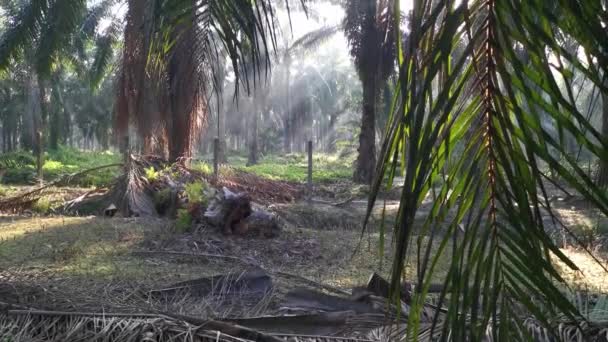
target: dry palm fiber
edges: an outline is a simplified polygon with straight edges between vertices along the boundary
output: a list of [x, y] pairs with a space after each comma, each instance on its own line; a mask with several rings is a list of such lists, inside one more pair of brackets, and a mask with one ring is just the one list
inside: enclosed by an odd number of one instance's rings
[[[232, 191], [247, 193], [255, 202], [264, 203], [280, 203], [291, 202], [301, 197], [304, 190], [303, 185], [298, 183], [293, 182], [273, 180], [227, 166], [222, 166], [217, 180], [212, 174], [198, 172], [199, 175], [218, 188], [226, 187]], [[197, 173], [197, 171], [188, 170], [193, 173]]]
[[165, 163], [160, 159], [153, 156], [135, 156], [131, 155], [126, 163], [123, 174], [116, 179], [110, 190], [103, 195], [84, 199], [76, 203], [70, 203], [69, 211], [78, 213], [82, 211], [90, 211], [90, 207], [97, 208], [92, 211], [96, 214], [101, 214], [108, 206], [113, 205], [120, 211], [123, 216], [150, 216], [154, 217], [158, 216], [152, 196], [152, 189], [144, 174], [146, 168], [153, 167], [159, 168]]
[[330, 342], [369, 341], [360, 339], [339, 337], [323, 336], [275, 335], [265, 335], [243, 327], [222, 322], [198, 320], [187, 316], [176, 316], [172, 318], [163, 315], [147, 314], [128, 314], [76, 313], [44, 311], [10, 310], [4, 314], [0, 313], [0, 337], [8, 338], [12, 341], [63, 341], [67, 342], [84, 341], [154, 341], [158, 342], [171, 341], [192, 341], [241, 342], [258, 341], [262, 342], [285, 341]]
[[[74, 313], [43, 311], [9, 310], [0, 314], [0, 337], [14, 341], [64, 341], [68, 342], [83, 341], [203, 341], [236, 342], [265, 341], [323, 342], [402, 341], [405, 337], [406, 325], [391, 325], [371, 331], [365, 339], [333, 336], [299, 335], [280, 334], [272, 335], [260, 334], [248, 329], [215, 321], [205, 321], [196, 319], [192, 322], [188, 322], [189, 316], [176, 316], [172, 318], [163, 315], [149, 314], [130, 314]], [[608, 327], [604, 324], [583, 324], [581, 328], [575, 323], [560, 323], [553, 332], [543, 328], [535, 320], [531, 319], [526, 321], [524, 326], [534, 339], [541, 342], [558, 340], [567, 342], [584, 341], [605, 341], [608, 337]], [[431, 339], [428, 326], [420, 330], [417, 341], [434, 341], [438, 336]], [[234, 336], [238, 332], [252, 334], [249, 339]], [[221, 333], [217, 328], [230, 330], [233, 334]], [[488, 330], [487, 341], [492, 341]]]
[[0, 316], [0, 336], [16, 341], [63, 341], [67, 342], [78, 341], [209, 341], [233, 342], [246, 340], [237, 338], [218, 332], [214, 332], [193, 326], [187, 323], [158, 317], [140, 317], [134, 316], [130, 317], [108, 316], [101, 315], [95, 316], [69, 315], [56, 316], [23, 314]]

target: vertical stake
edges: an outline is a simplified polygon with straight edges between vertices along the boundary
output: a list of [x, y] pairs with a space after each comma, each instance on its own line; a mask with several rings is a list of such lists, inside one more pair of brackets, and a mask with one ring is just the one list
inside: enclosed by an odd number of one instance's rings
[[215, 137], [213, 141], [213, 176], [215, 181], [219, 180], [218, 179], [219, 171], [219, 137]]
[[41, 186], [43, 183], [43, 174], [44, 154], [44, 150], [42, 144], [42, 131], [38, 130], [36, 135], [37, 157], [37, 173], [38, 179]]
[[308, 177], [307, 181], [308, 199], [309, 203], [313, 202], [312, 201], [313, 190], [312, 175], [313, 168], [312, 153], [312, 140], [307, 141], [308, 164]]

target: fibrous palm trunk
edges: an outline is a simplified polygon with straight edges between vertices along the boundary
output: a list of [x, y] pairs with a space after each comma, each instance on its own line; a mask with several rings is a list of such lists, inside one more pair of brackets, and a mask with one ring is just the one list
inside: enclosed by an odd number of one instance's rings
[[292, 125], [290, 97], [290, 72], [291, 58], [288, 54], [285, 59], [285, 69], [286, 75], [285, 90], [286, 92], [285, 101], [284, 124], [284, 153], [292, 153], [292, 141], [293, 137], [292, 132]]
[[36, 136], [37, 132], [40, 128], [41, 120], [41, 94], [38, 79], [36, 74], [32, 72], [28, 78], [26, 87], [27, 97], [27, 107], [24, 113], [23, 119], [22, 140], [23, 147], [26, 149], [32, 149], [36, 153], [38, 149]]
[[337, 118], [337, 115], [333, 114], [331, 114], [329, 119], [328, 128], [327, 138], [326, 151], [329, 153], [335, 153], [336, 151], [336, 135], [335, 126]]
[[258, 109], [258, 98], [253, 98], [254, 105], [254, 109], [253, 114], [251, 118], [251, 126], [249, 132], [249, 152], [247, 165], [254, 165], [258, 163], [258, 136], [257, 138], [258, 132], [258, 114], [259, 116]]
[[366, 184], [371, 184], [373, 177], [376, 160], [375, 147], [375, 116], [376, 86], [374, 78], [368, 78], [363, 81], [363, 107], [361, 123], [361, 130], [359, 138], [359, 142], [358, 157], [356, 161], [356, 167], [353, 178], [355, 182]]
[[[601, 133], [604, 138], [608, 139], [608, 95], [604, 92], [602, 92], [602, 129]], [[608, 160], [600, 160], [600, 163], [598, 173], [598, 184], [605, 187], [608, 186]], [[604, 85], [608, 86], [608, 75], [604, 75]]]
[[126, 153], [125, 149], [129, 149], [129, 125], [132, 120], [138, 117], [142, 105], [145, 74], [145, 68], [146, 60], [144, 38], [144, 17], [146, 6], [146, 0], [129, 0], [124, 35], [124, 44], [122, 60], [122, 68], [118, 84], [115, 117], [115, 122], [117, 134], [117, 141], [121, 149], [121, 153]]
[[180, 36], [169, 65], [169, 76], [171, 112], [171, 117], [166, 120], [170, 122], [167, 134], [169, 146], [169, 161], [174, 162], [181, 159], [188, 160], [191, 156], [196, 134], [201, 126], [200, 115], [202, 101], [196, 63], [193, 48], [195, 44], [195, 28], [191, 24], [181, 32], [178, 32]]
[[[226, 115], [227, 113], [225, 105], [218, 103], [217, 126], [218, 150], [218, 154], [217, 158], [219, 163], [226, 163], [227, 161], [226, 153], [227, 149], [226, 132]], [[223, 88], [224, 86], [225, 75], [224, 68], [218, 68], [219, 74], [217, 80], [219, 85]]]
[[227, 158], [226, 154], [227, 150], [226, 131], [226, 122], [225, 118], [226, 112], [225, 110], [221, 110], [221, 111], [218, 115], [218, 137], [219, 141], [218, 142], [219, 146], [218, 147], [218, 161], [221, 163], [227, 163]]

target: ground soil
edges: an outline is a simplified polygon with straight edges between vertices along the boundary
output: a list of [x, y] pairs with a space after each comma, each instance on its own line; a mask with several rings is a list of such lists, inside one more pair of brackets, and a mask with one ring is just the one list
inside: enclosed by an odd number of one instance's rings
[[[0, 217], [0, 301], [43, 309], [129, 311], [169, 310], [201, 316], [253, 316], [278, 310], [282, 294], [296, 287], [315, 287], [315, 282], [347, 291], [364, 283], [374, 270], [388, 276], [392, 246], [390, 229], [386, 230], [385, 252], [379, 252], [379, 225], [384, 215], [387, 227], [391, 227], [398, 209], [398, 190], [385, 194], [374, 208], [370, 225], [363, 235], [361, 225], [367, 209], [365, 190], [349, 191], [340, 183], [332, 194], [328, 186], [317, 191], [311, 202], [304, 200], [287, 204], [273, 204], [265, 208], [278, 216], [283, 227], [280, 236], [273, 239], [231, 236], [227, 237], [210, 227], [196, 226], [191, 233], [176, 234], [173, 221], [164, 219], [85, 217], [16, 215]], [[229, 305], [223, 300], [185, 298], [170, 303], [155, 301], [146, 296], [147, 291], [165, 287], [177, 282], [238, 271], [262, 267], [272, 276], [275, 290], [266, 301], [248, 306]], [[554, 207], [558, 217], [569, 227], [598, 227], [606, 224], [606, 218], [594, 212], [588, 204], [576, 197], [564, 197], [552, 189]], [[602, 284], [608, 283], [606, 273], [583, 249], [570, 247], [571, 241], [565, 238], [564, 251], [580, 265], [582, 272], [563, 272], [573, 284], [603, 291]], [[603, 257], [603, 238], [599, 237], [589, 241], [588, 248]], [[433, 202], [428, 198], [420, 208], [419, 220], [427, 214]], [[441, 278], [447, 270], [447, 260], [438, 266], [437, 278]], [[555, 228], [556, 239], [565, 234]]]

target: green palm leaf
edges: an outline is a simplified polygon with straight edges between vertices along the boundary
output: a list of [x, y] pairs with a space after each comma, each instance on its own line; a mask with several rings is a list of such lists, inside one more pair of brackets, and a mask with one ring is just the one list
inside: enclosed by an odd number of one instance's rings
[[105, 76], [107, 71], [112, 64], [113, 59], [115, 55], [115, 48], [119, 41], [121, 32], [119, 22], [115, 21], [107, 29], [105, 33], [96, 39], [96, 47], [94, 59], [91, 67], [91, 71], [89, 72], [91, 81], [91, 88], [98, 88]]
[[45, 24], [41, 29], [38, 45], [35, 54], [35, 64], [38, 74], [44, 77], [50, 76], [51, 67], [56, 61], [58, 52], [68, 44], [71, 34], [78, 28], [86, 13], [86, 0], [54, 0], [45, 16]]
[[[548, 235], [542, 218], [553, 215], [545, 187], [544, 164], [604, 213], [608, 215], [608, 196], [579, 165], [552, 128], [573, 137], [581, 147], [600, 160], [608, 158], [608, 141], [576, 107], [572, 74], [584, 74], [600, 94], [608, 92], [592, 64], [583, 62], [558, 43], [559, 36], [581, 45], [601, 66], [607, 55], [606, 8], [595, 2], [560, 1], [557, 5], [540, 0], [472, 1], [455, 5], [453, 1], [416, 0], [411, 17], [409, 39], [398, 48], [399, 72], [398, 92], [382, 146], [368, 213], [385, 178], [391, 184], [400, 164], [404, 171], [403, 191], [395, 230], [395, 251], [392, 269], [392, 290], [396, 295], [409, 261], [416, 250], [418, 266], [415, 283], [422, 284], [415, 293], [409, 315], [408, 338], [414, 340], [420, 335], [421, 313], [427, 298], [427, 292], [441, 259], [451, 258], [439, 303], [447, 307], [447, 314], [433, 322], [430, 335], [446, 340], [480, 340], [489, 334], [500, 340], [523, 340], [531, 337], [523, 321], [530, 315], [547, 328], [557, 326], [558, 319], [581, 320], [580, 315], [563, 290], [567, 285], [554, 266], [554, 257], [571, 268], [577, 268], [560, 250]], [[422, 200], [432, 194], [434, 202], [421, 227], [413, 227]], [[429, 235], [429, 243], [414, 238], [415, 234]], [[400, 7], [397, 0], [393, 11], [399, 20]], [[459, 227], [465, 228], [463, 236], [456, 236]]]
[[38, 0], [29, 2], [19, 10], [16, 16], [7, 30], [3, 35], [0, 44], [0, 69], [7, 68], [11, 60], [23, 52], [24, 49], [35, 40], [44, 20], [44, 16], [48, 10], [49, 5], [49, 1], [45, 0]]

